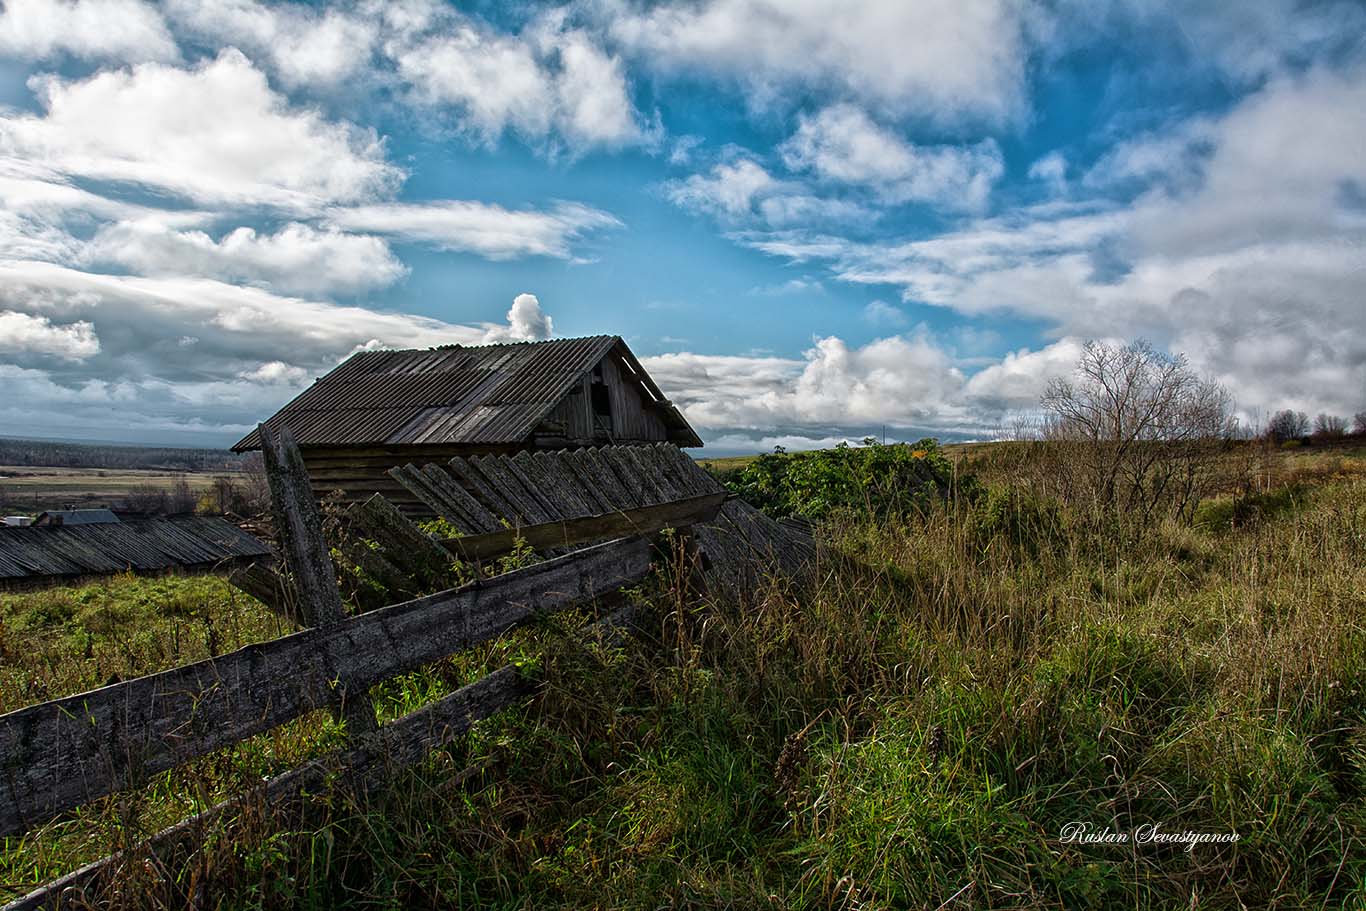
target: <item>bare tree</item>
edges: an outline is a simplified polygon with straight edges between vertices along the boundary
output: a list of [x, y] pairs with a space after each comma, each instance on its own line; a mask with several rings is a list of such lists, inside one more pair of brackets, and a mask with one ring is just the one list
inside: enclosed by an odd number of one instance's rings
[[1294, 439], [1300, 439], [1309, 433], [1310, 425], [1308, 416], [1303, 412], [1287, 409], [1276, 413], [1270, 420], [1267, 427], [1267, 435], [1277, 442], [1283, 442]]
[[1343, 418], [1325, 413], [1320, 413], [1314, 420], [1313, 436], [1323, 439], [1340, 439], [1346, 435], [1346, 422]]
[[1170, 357], [1142, 341], [1120, 347], [1092, 341], [1086, 345], [1073, 378], [1054, 378], [1041, 400], [1046, 414], [1042, 437], [1064, 456], [1058, 480], [1064, 487], [1064, 495], [1108, 511], [1121, 510], [1124, 516], [1144, 524], [1161, 514], [1174, 514], [1188, 521], [1200, 499], [1217, 477], [1213, 465], [1236, 435], [1231, 398], [1221, 384], [1197, 374], [1182, 356]]
[[1366, 410], [1355, 413], [1353, 420], [1353, 433], [1359, 435], [1366, 435]]

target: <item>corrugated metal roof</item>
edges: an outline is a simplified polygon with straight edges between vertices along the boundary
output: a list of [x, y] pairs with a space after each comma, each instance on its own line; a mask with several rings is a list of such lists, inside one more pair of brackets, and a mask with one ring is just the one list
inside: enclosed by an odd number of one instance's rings
[[185, 517], [133, 520], [115, 523], [49, 526], [0, 527], [0, 582], [27, 582], [49, 577], [80, 576], [116, 573], [129, 570], [140, 572], [210, 565], [229, 559], [267, 556], [271, 552], [264, 543], [221, 517]]
[[[351, 445], [494, 444], [524, 442], [583, 375], [618, 345], [627, 356], [630, 352], [618, 336], [589, 337], [483, 346], [453, 346], [433, 349], [359, 352], [320, 379], [266, 422], [269, 426], [288, 426], [299, 445]], [[675, 409], [663, 402], [660, 406], [665, 422], [695, 440], [695, 435]], [[233, 447], [236, 451], [260, 449], [259, 433], [254, 430]]]

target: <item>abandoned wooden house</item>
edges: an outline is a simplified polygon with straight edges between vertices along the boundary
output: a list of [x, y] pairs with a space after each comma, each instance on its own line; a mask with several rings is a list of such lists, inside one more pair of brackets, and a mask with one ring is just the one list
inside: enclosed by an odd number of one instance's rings
[[[272, 428], [288, 427], [300, 447], [315, 491], [320, 495], [338, 490], [351, 503], [380, 492], [409, 514], [428, 515], [429, 509], [386, 473], [396, 466], [444, 461], [456, 456], [615, 444], [670, 442], [680, 447], [701, 447], [702, 441], [651, 378], [619, 336], [596, 336], [523, 343], [359, 352], [331, 371], [265, 422]], [[238, 453], [261, 448], [260, 434], [254, 430], [233, 447]]]

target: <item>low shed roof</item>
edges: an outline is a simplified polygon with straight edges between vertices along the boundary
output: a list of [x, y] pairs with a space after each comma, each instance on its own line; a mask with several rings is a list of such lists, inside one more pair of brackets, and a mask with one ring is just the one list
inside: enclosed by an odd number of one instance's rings
[[[618, 336], [594, 336], [524, 343], [358, 352], [318, 381], [265, 423], [270, 426], [288, 426], [299, 444], [330, 446], [517, 443], [525, 440], [566, 395], [574, 383], [612, 351], [617, 350], [642, 388], [642, 394], [659, 412], [680, 445], [701, 446], [701, 442], [687, 422], [651, 380]], [[261, 441], [255, 429], [233, 447], [236, 452], [261, 448]]]

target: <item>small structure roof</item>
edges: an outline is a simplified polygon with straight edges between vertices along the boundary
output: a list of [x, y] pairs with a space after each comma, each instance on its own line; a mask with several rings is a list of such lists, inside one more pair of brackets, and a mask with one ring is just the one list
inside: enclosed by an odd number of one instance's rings
[[[524, 442], [586, 372], [615, 350], [629, 368], [625, 373], [639, 383], [648, 407], [656, 407], [678, 445], [700, 446], [702, 441], [648, 376], [620, 337], [607, 335], [523, 343], [358, 352], [315, 383], [266, 422], [269, 426], [288, 426], [300, 446], [332, 446], [520, 443]], [[261, 448], [260, 435], [255, 429], [233, 447], [235, 452]]]
[[61, 525], [65, 526], [76, 525], [117, 523], [119, 519], [109, 508], [84, 508], [82, 509], [56, 510], [46, 511], [38, 515], [32, 524], [37, 525]]

